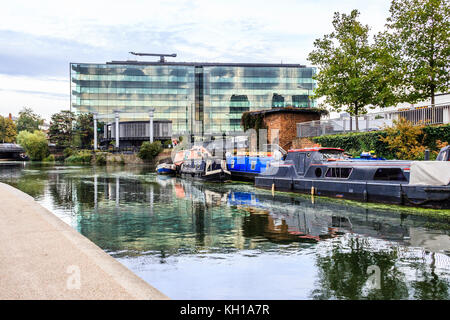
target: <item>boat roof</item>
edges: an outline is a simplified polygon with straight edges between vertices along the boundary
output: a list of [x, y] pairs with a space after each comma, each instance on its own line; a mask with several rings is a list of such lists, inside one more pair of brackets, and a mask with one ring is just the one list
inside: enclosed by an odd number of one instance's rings
[[337, 148], [325, 147], [313, 147], [313, 148], [295, 149], [288, 150], [288, 152], [306, 152], [317, 151], [328, 150], [332, 150], [344, 152], [344, 149]]

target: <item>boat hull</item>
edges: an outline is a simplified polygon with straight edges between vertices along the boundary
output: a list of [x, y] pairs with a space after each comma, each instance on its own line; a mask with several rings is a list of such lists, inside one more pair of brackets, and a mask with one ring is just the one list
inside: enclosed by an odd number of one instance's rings
[[188, 179], [194, 179], [206, 181], [219, 182], [231, 180], [231, 174], [226, 168], [226, 162], [223, 160], [213, 160], [190, 160], [183, 162], [180, 168], [180, 177]]
[[170, 164], [164, 163], [157, 166], [156, 169], [157, 174], [162, 175], [175, 175], [176, 173], [176, 167], [174, 164]]
[[302, 178], [298, 179], [278, 177], [273, 177], [260, 175], [255, 178], [255, 186], [257, 187], [269, 189], [273, 188], [278, 191], [283, 191], [296, 192], [308, 194], [368, 202], [392, 204], [443, 209], [450, 209], [450, 186], [440, 186], [440, 187], [391, 183], [384, 183], [361, 181], [343, 181]]

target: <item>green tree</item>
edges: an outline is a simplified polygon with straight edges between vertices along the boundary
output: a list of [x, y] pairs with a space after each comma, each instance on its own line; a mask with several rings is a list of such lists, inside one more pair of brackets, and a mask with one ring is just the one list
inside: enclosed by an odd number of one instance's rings
[[[387, 53], [369, 42], [369, 27], [357, 21], [359, 14], [358, 10], [353, 10], [349, 15], [336, 12], [333, 19], [334, 32], [326, 35], [321, 39], [316, 39], [314, 43], [315, 48], [309, 55], [308, 60], [318, 67], [318, 73], [313, 77], [319, 82], [314, 94], [314, 98], [325, 97], [325, 103], [329, 104], [333, 110], [339, 112], [343, 110], [356, 117], [367, 112], [366, 106], [373, 108], [377, 106], [384, 107], [394, 104], [394, 96], [386, 85], [387, 79], [381, 76], [383, 71], [378, 62], [388, 59]], [[356, 121], [356, 128], [358, 131], [358, 121]]]
[[435, 104], [435, 93], [440, 92], [448, 92], [450, 81], [450, 5], [449, 0], [393, 0], [390, 9], [390, 16], [387, 21], [386, 43], [391, 45], [389, 49], [392, 55], [395, 55], [396, 67], [391, 69], [396, 73], [401, 72], [403, 91], [407, 93], [403, 100], [413, 103], [431, 97], [431, 103]]
[[9, 118], [0, 116], [0, 142], [5, 143], [11, 143], [15, 141], [16, 139], [17, 133], [16, 126], [13, 121]]
[[35, 133], [31, 133], [27, 131], [22, 131], [18, 133], [17, 140], [18, 144], [22, 146], [31, 160], [40, 161], [47, 157], [49, 153], [47, 139], [45, 135], [42, 131], [37, 130], [33, 132]]
[[142, 143], [142, 144], [138, 154], [139, 158], [149, 161], [153, 160], [163, 149], [160, 141], [156, 141], [152, 143], [148, 142], [150, 141], [146, 141]]
[[[80, 147], [83, 148], [90, 148], [93, 142], [94, 134], [94, 129], [93, 116], [90, 112], [89, 114], [79, 114], [76, 120], [75, 130], [74, 130], [77, 136], [78, 135], [80, 143]], [[98, 128], [100, 128], [100, 124], [98, 122]]]
[[58, 146], [67, 147], [71, 145], [72, 135], [72, 123], [74, 120], [74, 114], [69, 111], [65, 110], [58, 113], [52, 114], [48, 135], [50, 141]]
[[30, 132], [34, 132], [35, 130], [39, 130], [39, 126], [43, 124], [44, 121], [39, 115], [35, 114], [31, 108], [24, 107], [19, 113], [19, 116], [16, 124], [17, 128], [17, 132], [26, 131]]

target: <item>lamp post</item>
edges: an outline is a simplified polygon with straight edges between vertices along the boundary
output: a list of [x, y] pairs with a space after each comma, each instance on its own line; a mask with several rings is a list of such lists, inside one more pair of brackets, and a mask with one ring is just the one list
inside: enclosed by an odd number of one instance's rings
[[119, 111], [115, 111], [115, 134], [116, 142], [115, 144], [116, 148], [119, 148], [119, 120], [120, 114], [119, 116]]
[[153, 143], [153, 138], [154, 140], [153, 133], [153, 118], [155, 109], [150, 109], [149, 112], [149, 133], [150, 143]]
[[97, 150], [98, 149], [97, 140], [98, 142], [97, 133], [97, 113], [95, 113], [93, 114], [94, 130], [94, 150]]

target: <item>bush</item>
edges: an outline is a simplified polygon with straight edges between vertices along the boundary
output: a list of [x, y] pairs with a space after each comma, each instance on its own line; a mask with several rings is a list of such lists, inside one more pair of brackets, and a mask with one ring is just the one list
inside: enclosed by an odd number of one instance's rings
[[398, 121], [394, 121], [394, 126], [385, 129], [386, 135], [387, 136], [378, 138], [383, 142], [386, 143], [388, 148], [395, 153], [396, 158], [408, 160], [423, 160], [426, 147], [424, 144], [424, 133], [423, 131], [424, 125], [415, 125], [403, 118]]
[[92, 159], [92, 152], [89, 150], [81, 150], [77, 152], [76, 152], [67, 158], [66, 157], [65, 162], [70, 163], [75, 163], [84, 164], [91, 163]]
[[42, 160], [44, 162], [55, 162], [55, 156], [52, 154], [50, 154], [50, 155]]
[[105, 153], [96, 153], [95, 158], [95, 164], [98, 165], [106, 165], [107, 161], [107, 157]]
[[171, 144], [172, 146], [172, 141], [173, 140], [169, 139], [165, 141], [164, 140], [163, 147], [166, 148], [168, 148]]
[[[397, 158], [396, 152], [399, 151], [394, 148], [390, 149], [388, 144], [380, 140], [387, 137], [387, 131], [382, 131], [364, 132], [322, 136], [312, 138], [313, 141], [325, 147], [330, 147], [341, 148], [354, 155], [358, 154], [363, 151], [374, 151], [376, 155], [389, 159], [393, 159]], [[415, 138], [419, 141], [422, 141], [423, 145], [430, 149], [435, 155], [445, 143], [450, 143], [450, 125], [442, 125], [440, 126], [427, 126], [422, 129], [422, 135], [419, 135]], [[422, 154], [418, 153], [415, 159], [417, 160], [423, 158]]]
[[73, 155], [76, 152], [71, 148], [65, 148], [63, 152], [64, 156], [64, 158], [67, 158]]
[[40, 161], [47, 157], [49, 153], [48, 147], [48, 143], [45, 134], [42, 132], [37, 130], [33, 132], [35, 133], [31, 133], [27, 131], [22, 131], [18, 134], [17, 139], [18, 144], [22, 146], [25, 150], [30, 159], [36, 161]]
[[152, 143], [151, 143], [147, 141], [142, 143], [140, 150], [138, 154], [138, 157], [142, 159], [142, 160], [149, 161], [153, 160], [162, 150], [162, 145], [160, 141], [156, 141]]

